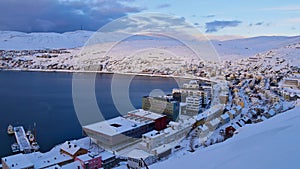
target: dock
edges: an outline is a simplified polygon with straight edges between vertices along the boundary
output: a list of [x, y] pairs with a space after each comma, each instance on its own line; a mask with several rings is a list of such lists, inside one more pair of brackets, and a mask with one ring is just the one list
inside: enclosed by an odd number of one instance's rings
[[32, 148], [30, 143], [25, 133], [25, 131], [23, 127], [21, 126], [17, 126], [19, 127], [14, 127], [14, 132], [17, 143], [19, 145], [20, 151], [26, 153], [30, 153]]

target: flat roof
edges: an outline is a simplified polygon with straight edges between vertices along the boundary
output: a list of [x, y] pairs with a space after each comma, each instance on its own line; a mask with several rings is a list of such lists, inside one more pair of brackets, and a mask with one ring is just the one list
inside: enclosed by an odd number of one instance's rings
[[88, 161], [92, 159], [97, 158], [100, 156], [98, 155], [94, 156], [94, 157], [90, 154], [82, 154], [84, 155], [77, 156], [77, 158], [84, 162]]
[[99, 154], [101, 157], [103, 162], [103, 160], [106, 160], [110, 158], [115, 157], [115, 155], [114, 154], [107, 151], [104, 151]]
[[118, 117], [105, 121], [103, 121], [83, 126], [83, 130], [84, 129], [90, 130], [95, 132], [104, 134], [110, 136], [111, 136], [123, 133], [130, 130], [149, 124], [154, 122], [152, 121], [137, 121], [133, 119], [130, 119], [122, 117]]
[[135, 110], [128, 112], [128, 115], [135, 115], [141, 117], [143, 117], [154, 120], [164, 117], [164, 115], [155, 113], [153, 112], [147, 111], [142, 109], [139, 109]]
[[147, 133], [143, 134], [143, 136], [151, 138], [155, 138], [160, 136], [165, 134], [162, 132], [158, 132], [157, 130], [153, 130]]
[[62, 166], [61, 169], [77, 169], [79, 166], [80, 169], [84, 169], [83, 168], [80, 162], [79, 161], [75, 161], [73, 162]]
[[34, 158], [30, 160], [35, 160], [34, 165], [37, 168], [43, 168], [57, 164], [64, 162], [69, 161], [73, 159], [72, 157], [66, 154], [60, 152], [60, 150], [59, 146], [56, 146], [48, 152], [46, 153], [42, 153], [41, 156], [31, 156], [31, 158]]
[[131, 151], [127, 154], [128, 157], [136, 159], [145, 159], [149, 157], [153, 156], [153, 155], [146, 152], [140, 149], [135, 149]]
[[9, 168], [13, 169], [16, 168], [16, 169], [19, 168], [28, 168], [34, 166], [32, 162], [26, 158], [24, 154], [17, 154], [15, 155], [14, 155], [2, 158], [2, 159], [6, 164]]

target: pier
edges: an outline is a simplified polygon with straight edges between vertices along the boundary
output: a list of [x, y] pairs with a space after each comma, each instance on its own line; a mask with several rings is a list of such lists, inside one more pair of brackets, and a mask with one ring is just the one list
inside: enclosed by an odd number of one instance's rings
[[25, 131], [23, 127], [21, 126], [17, 126], [19, 127], [14, 127], [14, 132], [17, 143], [19, 145], [20, 151], [24, 152], [25, 153], [30, 153], [32, 148], [28, 139], [25, 133]]

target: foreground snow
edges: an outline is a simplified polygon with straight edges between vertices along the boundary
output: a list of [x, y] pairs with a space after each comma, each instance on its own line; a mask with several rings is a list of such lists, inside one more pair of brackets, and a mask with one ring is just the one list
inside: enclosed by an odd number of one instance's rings
[[283, 168], [295, 169], [299, 168], [299, 162], [300, 148], [299, 143], [300, 137], [299, 133], [300, 127], [300, 106], [294, 109], [274, 117], [261, 123], [246, 126], [242, 128], [236, 136], [222, 143], [216, 144], [203, 149], [199, 149], [194, 153], [188, 153], [183, 156], [174, 155], [167, 160], [160, 162], [149, 167], [152, 169], [161, 169], [159, 168], [172, 169], [182, 168], [195, 169], [203, 168], [206, 169], [253, 169], [266, 169], [270, 168], [275, 169], [285, 169]]

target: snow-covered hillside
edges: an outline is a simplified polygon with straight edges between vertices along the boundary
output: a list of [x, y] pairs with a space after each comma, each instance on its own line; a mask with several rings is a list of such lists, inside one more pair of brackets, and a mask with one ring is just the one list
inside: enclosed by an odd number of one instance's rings
[[212, 42], [214, 45], [220, 56], [224, 56], [227, 58], [234, 56], [247, 57], [252, 56], [258, 53], [261, 53], [266, 52], [269, 50], [280, 48], [291, 44], [300, 43], [300, 36], [289, 37], [279, 36], [260, 36], [262, 37], [258, 37], [239, 39], [223, 41], [214, 41]]
[[292, 169], [299, 169], [299, 162], [300, 148], [299, 143], [300, 137], [299, 133], [300, 127], [300, 107], [296, 107], [296, 108], [267, 120], [262, 123], [254, 124], [243, 127], [239, 132], [239, 133], [232, 138], [224, 142], [210, 146], [192, 153], [185, 152], [187, 155], [176, 155], [167, 160], [157, 163], [149, 167], [152, 169], [158, 169], [162, 168], [169, 169], [178, 169], [182, 168], [195, 169], [203, 168], [204, 169], [262, 169], [283, 169], [287, 168]]
[[[0, 49], [5, 50], [15, 49], [18, 50], [36, 49], [59, 48], [71, 48], [80, 47], [84, 45], [94, 32], [88, 31], [78, 30], [78, 31], [62, 33], [26, 33], [10, 31], [0, 31]], [[238, 55], [243, 56], [249, 56], [254, 55], [258, 53], [265, 52], [271, 49], [279, 48], [291, 44], [300, 42], [300, 36], [289, 37], [279, 36], [263, 36], [261, 37], [247, 38], [231, 40], [223, 41], [219, 41], [213, 40], [212, 43], [220, 55], [221, 56], [234, 56]], [[117, 38], [115, 33], [97, 33], [102, 36], [101, 42], [110, 42]], [[156, 44], [162, 43], [166, 44], [166, 41], [156, 41], [154, 40]], [[137, 40], [144, 40], [145, 36]], [[172, 42], [170, 45], [174, 45]]]
[[86, 31], [80, 31], [61, 33], [63, 34], [57, 33], [27, 33], [8, 31], [0, 31], [0, 49], [7, 50], [31, 50], [38, 49], [67, 48], [82, 47], [84, 44], [93, 33], [94, 32]]

